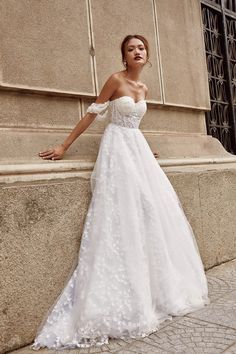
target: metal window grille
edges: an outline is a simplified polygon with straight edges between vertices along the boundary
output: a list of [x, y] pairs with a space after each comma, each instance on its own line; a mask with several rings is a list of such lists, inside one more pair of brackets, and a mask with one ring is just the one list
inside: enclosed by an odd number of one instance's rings
[[203, 29], [205, 44], [206, 60], [207, 64], [209, 85], [211, 104], [211, 111], [206, 112], [206, 119], [207, 133], [220, 140], [225, 149], [232, 154], [236, 154], [236, 0], [201, 0], [202, 15]]

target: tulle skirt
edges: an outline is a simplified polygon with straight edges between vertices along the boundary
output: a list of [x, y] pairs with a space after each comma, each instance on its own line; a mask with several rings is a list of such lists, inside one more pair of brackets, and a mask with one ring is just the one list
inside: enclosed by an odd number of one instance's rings
[[160, 328], [160, 323], [175, 316], [181, 316], [201, 308], [209, 303], [207, 281], [199, 251], [192, 229], [185, 215], [179, 199], [168, 178], [160, 167], [140, 129], [126, 128], [109, 122], [103, 134], [98, 155], [91, 177], [92, 198], [86, 216], [77, 265], [71, 277], [42, 322], [32, 347], [34, 349], [45, 347], [56, 349], [96, 346], [107, 344], [110, 338], [137, 338], [146, 336]]

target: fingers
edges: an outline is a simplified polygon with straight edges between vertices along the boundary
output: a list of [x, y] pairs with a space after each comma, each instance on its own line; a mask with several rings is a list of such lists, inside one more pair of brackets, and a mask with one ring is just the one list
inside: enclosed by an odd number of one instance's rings
[[58, 153], [56, 149], [49, 149], [51, 150], [42, 151], [44, 152], [39, 152], [38, 155], [43, 159], [57, 160], [62, 159], [62, 154]]
[[41, 157], [45, 157], [55, 152], [54, 151], [53, 149], [49, 149], [51, 150], [47, 150], [43, 152], [39, 152], [39, 156]]
[[49, 159], [54, 158], [55, 155], [54, 154], [53, 152], [52, 154], [48, 155], [42, 158], [45, 159]]
[[63, 158], [60, 156], [56, 156], [51, 159], [53, 160], [59, 160]]
[[49, 150], [43, 152], [39, 152], [39, 153], [38, 155], [44, 159], [52, 159], [55, 155], [55, 153], [53, 149]]

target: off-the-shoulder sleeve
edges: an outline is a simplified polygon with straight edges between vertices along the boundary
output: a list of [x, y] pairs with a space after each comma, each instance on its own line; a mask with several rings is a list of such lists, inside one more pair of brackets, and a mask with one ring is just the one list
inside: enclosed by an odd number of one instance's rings
[[105, 119], [106, 118], [108, 113], [109, 101], [104, 102], [106, 103], [93, 103], [87, 108], [86, 113], [97, 113], [97, 115], [95, 119], [100, 121]]

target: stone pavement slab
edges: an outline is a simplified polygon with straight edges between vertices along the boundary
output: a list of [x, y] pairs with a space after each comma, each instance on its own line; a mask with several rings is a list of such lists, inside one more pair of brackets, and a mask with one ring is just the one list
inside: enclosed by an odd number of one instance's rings
[[[187, 354], [202, 354], [206, 353], [213, 354], [236, 354], [236, 259], [210, 269], [206, 272], [211, 303], [200, 310], [188, 314], [184, 316], [179, 316], [173, 317], [172, 321], [167, 320], [160, 325], [160, 329], [154, 333], [142, 339], [137, 339], [127, 338], [127, 340], [115, 339], [111, 339], [109, 344], [98, 347], [93, 347], [86, 349], [74, 349], [58, 351], [54, 350], [42, 349], [37, 352], [40, 354], [90, 354], [107, 353], [130, 354], [172, 354], [176, 353]], [[28, 346], [11, 352], [13, 354], [37, 354]]]
[[224, 354], [236, 354], [236, 344], [234, 344], [225, 351], [224, 350]]
[[[212, 302], [213, 301], [214, 301], [226, 294], [227, 294], [231, 291], [235, 290], [235, 283], [229, 279], [225, 278], [226, 279], [222, 279], [218, 277], [208, 274], [207, 275], [208, 282], [209, 296]], [[236, 280], [236, 276], [235, 274], [235, 278]]]
[[210, 304], [204, 309], [193, 312], [195, 313], [188, 314], [188, 317], [192, 317], [208, 321], [209, 322], [216, 323], [230, 327], [236, 329], [236, 289], [218, 299]]

